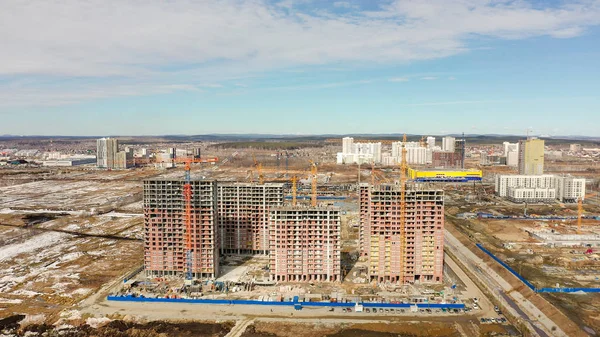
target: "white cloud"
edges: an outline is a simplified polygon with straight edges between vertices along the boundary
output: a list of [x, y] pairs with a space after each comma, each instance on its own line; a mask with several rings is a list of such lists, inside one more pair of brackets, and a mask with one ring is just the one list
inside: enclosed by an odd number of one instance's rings
[[452, 76], [448, 77], [448, 80], [456, 80], [456, 78]]
[[424, 76], [426, 77], [422, 77], [421, 80], [435, 80], [439, 77], [431, 76]]
[[405, 82], [409, 81], [409, 79], [404, 77], [397, 77], [395, 78], [391, 78], [387, 80], [390, 82]]
[[347, 1], [337, 1], [333, 3], [334, 8], [335, 7], [342, 8], [358, 8], [358, 6]]
[[[43, 78], [111, 78], [114, 83], [106, 86], [87, 86], [92, 90], [109, 91], [111, 86], [142, 84], [151, 93], [165, 83], [193, 82], [199, 80], [223, 83], [231, 78], [241, 78], [266, 71], [317, 65], [330, 65], [393, 64], [445, 57], [468, 51], [470, 40], [480, 36], [505, 39], [519, 39], [537, 36], [566, 38], [582, 34], [588, 27], [600, 24], [600, 2], [592, 0], [577, 0], [568, 4], [544, 8], [535, 7], [524, 0], [470, 0], [392, 1], [376, 10], [364, 11], [354, 8], [337, 15], [326, 10], [328, 5], [318, 1], [282, 1], [274, 3], [263, 0], [148, 1], [130, 0], [90, 0], [32, 1], [4, 0], [0, 17], [0, 75], [13, 80], [31, 79], [34, 87], [43, 93]], [[343, 0], [334, 6], [347, 8]]]

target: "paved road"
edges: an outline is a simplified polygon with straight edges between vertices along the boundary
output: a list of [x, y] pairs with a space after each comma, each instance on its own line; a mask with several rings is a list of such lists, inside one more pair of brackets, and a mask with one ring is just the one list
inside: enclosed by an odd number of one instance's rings
[[[547, 337], [551, 335], [558, 336], [567, 336], [564, 332], [557, 328], [553, 333], [550, 333], [552, 327], [556, 327], [553, 321], [544, 315], [519, 293], [515, 291], [515, 297], [518, 294], [520, 305], [509, 295], [513, 290], [511, 285], [486, 265], [486, 263], [474, 254], [449, 232], [445, 230], [445, 244], [460, 261], [474, 273], [491, 291], [499, 302], [504, 303], [511, 308], [513, 315], [520, 317], [525, 321], [529, 323], [538, 335], [542, 337]], [[536, 317], [536, 314], [540, 315], [540, 320], [533, 320], [529, 317]]]

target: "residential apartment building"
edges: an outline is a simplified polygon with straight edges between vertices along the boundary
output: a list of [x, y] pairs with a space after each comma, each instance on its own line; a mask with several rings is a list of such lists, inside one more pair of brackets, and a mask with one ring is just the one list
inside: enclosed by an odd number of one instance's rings
[[519, 174], [524, 175], [542, 175], [544, 172], [544, 140], [533, 138], [520, 141], [518, 146], [519, 156], [518, 162]]
[[376, 143], [367, 142], [355, 143], [353, 137], [346, 137], [342, 139], [342, 152], [337, 153], [337, 164], [372, 163], [381, 163], [382, 159], [382, 145], [380, 142]]
[[339, 208], [321, 207], [284, 207], [270, 209], [270, 270], [272, 280], [283, 282], [341, 282], [341, 223], [340, 212]]
[[[146, 272], [150, 276], [179, 275], [184, 276], [187, 270], [187, 253], [186, 240], [187, 230], [185, 221], [186, 215], [186, 205], [183, 193], [185, 181], [181, 179], [153, 179], [144, 181], [143, 197], [144, 219], [144, 264]], [[213, 278], [218, 276], [219, 266], [219, 256], [217, 236], [217, 186], [215, 181], [209, 180], [191, 180], [191, 232], [191, 256], [193, 277], [199, 279]]]
[[96, 156], [97, 160], [97, 166], [100, 168], [114, 169], [115, 163], [115, 157], [118, 151], [118, 140], [110, 138], [102, 138], [97, 140], [97, 152]]
[[251, 183], [219, 183], [217, 187], [218, 191], [218, 225], [220, 249], [222, 254], [235, 253], [268, 254], [270, 249], [269, 240], [269, 212], [271, 208], [283, 206], [284, 198], [284, 184], [278, 183], [255, 184]]
[[387, 184], [374, 186], [363, 184], [360, 187], [360, 215], [361, 225], [360, 246], [362, 255], [368, 256], [368, 271], [370, 279], [378, 282], [407, 283], [437, 283], [442, 282], [443, 274], [443, 246], [444, 208], [443, 191], [437, 190], [422, 189], [412, 185], [405, 193], [406, 210], [404, 227], [402, 232], [400, 210], [400, 189], [398, 185]]
[[550, 202], [557, 199], [562, 202], [576, 202], [578, 198], [583, 198], [585, 195], [585, 179], [568, 176], [544, 175], [497, 175], [495, 178], [495, 193], [501, 197], [506, 197], [515, 202]]

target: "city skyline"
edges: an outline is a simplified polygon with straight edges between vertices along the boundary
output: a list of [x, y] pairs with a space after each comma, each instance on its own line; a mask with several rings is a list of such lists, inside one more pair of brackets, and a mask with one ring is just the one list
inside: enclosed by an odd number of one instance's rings
[[597, 136], [596, 126], [600, 120], [600, 102], [596, 93], [600, 71], [598, 67], [600, 4], [589, 1], [513, 2], [453, 2], [350, 1], [324, 2], [304, 1], [224, 1], [153, 3], [140, 7], [134, 1], [49, 4], [42, 2], [32, 5], [16, 2], [6, 4], [0, 16], [7, 29], [0, 31], [0, 41], [5, 47], [0, 57], [0, 134], [35, 135], [136, 135], [265, 133], [270, 134], [380, 134], [402, 132], [413, 134], [523, 134], [531, 126], [534, 134]]

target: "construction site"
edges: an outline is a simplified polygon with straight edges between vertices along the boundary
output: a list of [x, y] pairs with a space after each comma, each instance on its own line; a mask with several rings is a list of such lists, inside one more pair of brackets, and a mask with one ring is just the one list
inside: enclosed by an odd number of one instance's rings
[[[0, 314], [41, 314], [33, 320], [75, 324], [109, 320], [126, 315], [141, 315], [151, 320], [233, 321], [228, 331], [271, 333], [292, 315], [299, 320], [286, 329], [302, 326], [302, 319], [327, 318], [332, 322], [311, 328], [328, 333], [361, 329], [378, 320], [406, 322], [440, 320], [454, 323], [443, 335], [513, 335], [538, 329], [551, 336], [552, 324], [568, 332], [568, 321], [599, 332], [597, 294], [539, 293], [527, 299], [533, 303], [539, 297], [559, 310], [547, 327], [543, 318], [528, 321], [485, 287], [468, 258], [469, 250], [500, 275], [504, 267], [483, 255], [476, 243], [483, 246], [538, 288], [598, 287], [597, 247], [599, 234], [597, 197], [591, 196], [579, 204], [517, 204], [494, 196], [489, 176], [505, 169], [492, 167], [474, 173], [476, 159], [466, 159], [466, 171], [451, 174], [482, 176], [482, 181], [451, 177], [449, 181], [416, 181], [407, 165], [335, 165], [332, 150], [304, 148], [289, 156], [273, 156], [270, 150], [219, 149], [207, 156], [220, 159], [211, 163], [195, 158], [178, 158], [174, 170], [147, 166], [113, 171], [79, 168], [2, 170], [0, 218], [2, 237], [0, 264], [8, 273], [0, 279]], [[353, 327], [338, 325], [346, 317], [366, 321]], [[160, 313], [147, 309], [157, 305], [160, 301]], [[274, 317], [272, 322], [259, 317]], [[391, 326], [381, 330], [394, 332]], [[559, 324], [562, 314], [566, 323]]]

